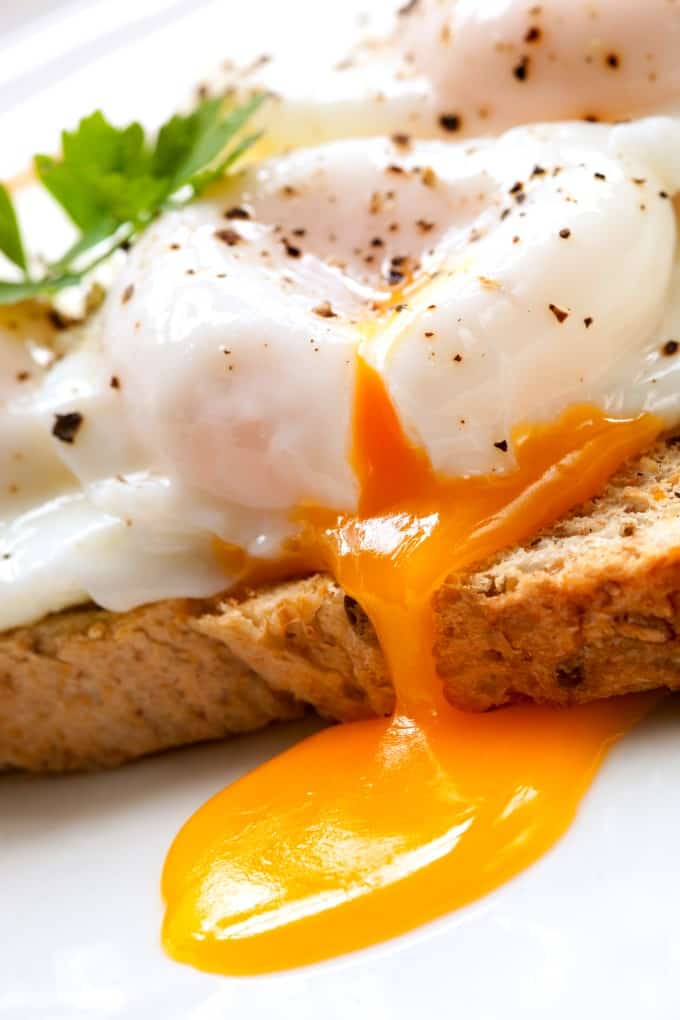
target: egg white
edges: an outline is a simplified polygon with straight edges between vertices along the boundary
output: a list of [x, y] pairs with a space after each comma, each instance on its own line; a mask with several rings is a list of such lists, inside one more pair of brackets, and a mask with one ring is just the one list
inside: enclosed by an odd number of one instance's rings
[[361, 41], [331, 68], [324, 61], [324, 47], [310, 48], [305, 61], [282, 52], [239, 71], [221, 69], [207, 84], [216, 93], [268, 89], [275, 99], [261, 114], [269, 152], [338, 138], [403, 133], [419, 137], [457, 137], [496, 134], [512, 126], [535, 122], [590, 118], [611, 122], [680, 110], [680, 6], [668, 0], [591, 0], [587, 3], [553, 0], [535, 4], [521, 0], [398, 0], [391, 25]]

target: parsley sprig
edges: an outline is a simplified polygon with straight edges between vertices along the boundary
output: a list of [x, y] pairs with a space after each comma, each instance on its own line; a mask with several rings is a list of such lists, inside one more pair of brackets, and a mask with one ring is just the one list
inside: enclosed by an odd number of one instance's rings
[[205, 100], [189, 115], [174, 115], [160, 129], [154, 143], [149, 142], [140, 123], [133, 123], [124, 128], [113, 127], [100, 111], [82, 119], [76, 130], [62, 132], [62, 159], [36, 155], [34, 165], [39, 180], [65, 211], [80, 233], [76, 241], [59, 259], [46, 265], [41, 276], [32, 273], [12, 199], [6, 187], [0, 183], [0, 250], [22, 274], [18, 281], [0, 281], [0, 306], [51, 294], [78, 283], [113, 252], [131, 241], [166, 209], [182, 205], [200, 195], [213, 181], [224, 175], [259, 137], [261, 133], [240, 134], [266, 97], [260, 93], [243, 104], [224, 111], [224, 101], [220, 98]]

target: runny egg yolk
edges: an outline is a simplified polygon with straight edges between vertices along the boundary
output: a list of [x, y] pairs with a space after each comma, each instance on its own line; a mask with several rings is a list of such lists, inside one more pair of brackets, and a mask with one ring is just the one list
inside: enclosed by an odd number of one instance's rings
[[478, 716], [456, 710], [445, 701], [434, 662], [432, 594], [444, 577], [528, 536], [599, 490], [619, 464], [651, 443], [660, 426], [654, 417], [613, 421], [591, 406], [573, 407], [554, 424], [519, 428], [513, 436], [518, 468], [507, 474], [444, 480], [435, 475], [424, 452], [409, 443], [379, 375], [360, 356], [354, 419], [354, 464], [361, 487], [360, 512], [316, 527], [319, 553], [342, 587], [366, 609], [377, 631], [397, 693], [395, 716], [329, 728], [297, 745], [215, 796], [186, 823], [168, 853], [161, 885], [166, 904], [162, 943], [173, 958], [204, 970], [234, 975], [257, 974], [313, 962], [387, 939], [477, 899], [532, 863], [562, 836], [606, 749], [650, 709], [650, 697], [626, 698], [566, 709], [522, 705]]

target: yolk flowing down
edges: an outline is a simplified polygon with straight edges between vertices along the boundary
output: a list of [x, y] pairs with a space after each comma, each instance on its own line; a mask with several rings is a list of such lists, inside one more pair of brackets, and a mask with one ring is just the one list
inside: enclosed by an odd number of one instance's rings
[[621, 699], [564, 710], [522, 705], [482, 715], [461, 713], [444, 702], [433, 659], [431, 594], [443, 577], [529, 535], [597, 491], [620, 464], [650, 443], [659, 429], [655, 419], [609, 420], [592, 407], [574, 407], [555, 424], [516, 431], [517, 469], [506, 475], [443, 481], [434, 474], [424, 453], [409, 445], [378, 374], [360, 359], [356, 397], [354, 462], [361, 485], [360, 512], [318, 532], [325, 565], [370, 614], [386, 655], [398, 697], [395, 717], [330, 728], [301, 743], [215, 796], [186, 823], [169, 851], [161, 884], [167, 907], [162, 938], [169, 955], [202, 969], [227, 974], [256, 974], [308, 963], [384, 940], [478, 898], [533, 862], [565, 832], [606, 748], [650, 708], [650, 698]]

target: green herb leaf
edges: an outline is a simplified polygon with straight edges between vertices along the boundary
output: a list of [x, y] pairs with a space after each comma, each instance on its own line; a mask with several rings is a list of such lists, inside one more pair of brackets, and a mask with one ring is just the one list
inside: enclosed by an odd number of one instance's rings
[[0, 250], [8, 259], [25, 273], [27, 272], [27, 263], [19, 226], [13, 204], [8, 192], [4, 185], [0, 184]]
[[147, 141], [142, 126], [135, 122], [124, 128], [115, 128], [100, 111], [83, 119], [74, 131], [63, 131], [61, 159], [39, 154], [34, 161], [38, 178], [81, 232], [74, 244], [37, 280], [28, 279], [27, 261], [12, 201], [6, 189], [0, 184], [0, 250], [25, 273], [21, 282], [0, 282], [0, 305], [40, 295], [50, 295], [79, 281], [123, 243], [133, 239], [169, 205], [183, 204], [200, 194], [208, 185], [227, 172], [261, 135], [253, 132], [238, 140], [239, 134], [267, 96], [260, 93], [242, 105], [225, 111], [223, 99], [204, 100], [190, 115], [174, 115], [160, 130], [153, 146]]
[[136, 122], [121, 130], [111, 125], [100, 111], [99, 111], [82, 120], [74, 132], [63, 131], [62, 136], [63, 163], [72, 169], [103, 174], [117, 171], [127, 176], [137, 176], [148, 172], [150, 167], [150, 156], [146, 146], [143, 128]]
[[221, 104], [219, 99], [205, 101], [196, 111], [187, 116], [176, 114], [160, 129], [152, 160], [152, 170], [156, 176], [179, 182], [187, 176], [183, 172], [184, 166], [190, 158], [193, 150], [209, 132], [213, 130], [219, 118]]
[[34, 161], [35, 170], [40, 181], [81, 231], [88, 232], [108, 221], [113, 227], [115, 222], [106, 209], [101, 207], [96, 195], [79, 174], [74, 172], [66, 163], [59, 163], [47, 156], [37, 155]]
[[36, 281], [27, 280], [18, 282], [12, 282], [0, 281], [0, 305], [11, 305], [47, 294], [51, 294], [80, 282], [81, 278], [78, 274], [65, 274], [50, 281], [49, 286], [44, 279]]
[[86, 232], [102, 232], [108, 223], [112, 229], [122, 222], [135, 218], [141, 210], [156, 203], [158, 194], [164, 193], [164, 186], [151, 176], [150, 156], [141, 125], [134, 123], [123, 129], [114, 128], [100, 111], [82, 120], [74, 132], [62, 132], [63, 157], [59, 162], [45, 156], [36, 156], [35, 165], [40, 180], [65, 210], [77, 227]]
[[266, 99], [265, 94], [258, 94], [244, 104], [232, 110], [226, 117], [222, 116], [223, 101], [219, 99], [207, 100], [193, 113], [187, 116], [175, 115], [160, 131], [153, 157], [153, 170], [156, 175], [170, 178], [170, 195], [186, 184], [193, 184], [193, 178], [206, 169], [223, 153], [228, 142], [235, 137]]
[[214, 168], [194, 174], [189, 181], [195, 195], [199, 195], [212, 183], [223, 176], [241, 157], [250, 148], [262, 137], [263, 132], [256, 132], [247, 136], [230, 151], [226, 158]]

